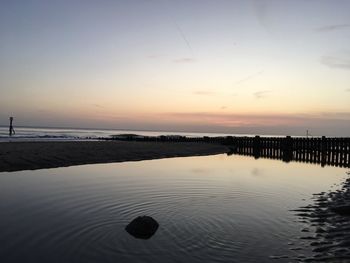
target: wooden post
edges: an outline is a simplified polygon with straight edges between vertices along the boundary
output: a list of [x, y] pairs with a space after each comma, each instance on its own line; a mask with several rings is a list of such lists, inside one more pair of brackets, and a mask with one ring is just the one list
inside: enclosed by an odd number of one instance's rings
[[321, 166], [324, 167], [326, 163], [327, 149], [327, 144], [326, 137], [324, 136], [322, 136], [321, 145]]
[[10, 122], [9, 131], [9, 135], [10, 137], [15, 134], [15, 131], [13, 127], [13, 119], [15, 118], [11, 117], [9, 118]]
[[256, 160], [257, 159], [260, 157], [260, 146], [261, 148], [260, 144], [261, 144], [260, 136], [255, 136], [253, 142], [253, 154]]
[[286, 136], [285, 140], [284, 138], [283, 151], [283, 161], [288, 162], [292, 160], [293, 144], [293, 142], [291, 136]]

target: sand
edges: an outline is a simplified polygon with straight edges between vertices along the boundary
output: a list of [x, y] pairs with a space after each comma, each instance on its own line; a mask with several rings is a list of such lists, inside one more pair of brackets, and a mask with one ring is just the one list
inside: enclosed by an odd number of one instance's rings
[[[342, 188], [339, 190], [319, 193], [314, 195], [314, 203], [296, 210], [295, 210], [300, 222], [306, 225], [302, 230], [304, 235], [300, 238], [304, 241], [304, 247], [310, 247], [314, 253], [313, 257], [305, 258], [299, 262], [335, 262], [339, 263], [344, 262], [350, 262], [350, 181], [350, 177], [342, 184]], [[347, 213], [339, 213], [343, 211]], [[339, 210], [340, 206], [343, 208]]]
[[145, 160], [162, 158], [209, 155], [224, 153], [228, 151], [226, 147], [221, 145], [201, 143], [169, 142], [144, 142], [122, 141], [77, 141], [73, 142], [8, 142], [0, 143], [0, 172], [11, 171], [30, 170], [71, 166], [75, 165], [116, 162]]

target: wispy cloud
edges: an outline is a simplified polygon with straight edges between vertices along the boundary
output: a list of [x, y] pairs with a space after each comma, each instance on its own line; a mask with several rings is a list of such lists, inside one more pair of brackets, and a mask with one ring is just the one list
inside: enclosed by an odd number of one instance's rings
[[223, 110], [227, 109], [229, 107], [225, 106], [221, 106], [220, 109]]
[[339, 30], [346, 29], [350, 29], [350, 24], [335, 24], [333, 25], [329, 25], [321, 27], [316, 28], [315, 31], [322, 32], [327, 32]]
[[105, 107], [99, 104], [93, 104], [91, 105], [97, 108], [105, 108]]
[[279, 123], [283, 121], [284, 123], [289, 122], [296, 122], [301, 117], [297, 115], [277, 114], [238, 114], [226, 113], [218, 112], [220, 113], [202, 112], [186, 112], [178, 113], [165, 113], [166, 116], [170, 118], [180, 119], [184, 121], [190, 121], [192, 122], [196, 120], [201, 121], [206, 121], [212, 123], [229, 126], [238, 126], [242, 125], [247, 126], [258, 124], [261, 125], [266, 125], [278, 122]]
[[264, 73], [264, 70], [261, 70], [255, 73], [245, 77], [235, 82], [234, 85], [235, 86], [239, 85], [252, 79]]
[[53, 113], [53, 111], [46, 109], [37, 109], [37, 112], [42, 113]]
[[214, 113], [208, 112], [173, 112], [171, 113], [164, 113], [162, 116], [169, 120], [176, 121], [178, 120], [182, 122], [194, 124], [198, 123], [217, 126], [220, 127], [264, 127], [273, 126], [280, 127], [278, 126], [301, 127], [307, 127], [312, 124], [313, 126], [332, 125], [332, 123], [347, 123], [350, 119], [350, 112], [338, 112], [328, 113], [320, 112], [305, 114], [257, 114], [252, 113], [242, 114], [227, 113], [221, 112]]
[[155, 59], [163, 57], [161, 56], [163, 55], [152, 54], [150, 55], [148, 55], [147, 58], [150, 59]]
[[345, 90], [346, 92], [350, 92], [350, 88]]
[[333, 119], [346, 120], [350, 120], [350, 112], [320, 112], [319, 114], [318, 112], [318, 117], [323, 118]]
[[261, 90], [263, 91], [258, 91], [253, 93], [253, 95], [254, 95], [256, 99], [260, 99], [266, 97], [268, 93], [270, 93], [273, 91], [269, 90]]
[[216, 92], [204, 90], [199, 90], [194, 92], [192, 92], [194, 93], [192, 94], [199, 95], [211, 96], [216, 94]]
[[221, 96], [229, 97], [227, 96], [234, 97], [238, 95], [237, 93], [233, 93], [222, 91], [205, 90], [196, 90], [195, 92], [194, 90], [192, 94], [202, 96]]
[[267, 1], [263, 0], [254, 0], [253, 3], [254, 3], [255, 13], [258, 21], [261, 25], [267, 29], [269, 29], [269, 25], [270, 23], [269, 18], [269, 14], [268, 5]]
[[321, 58], [321, 63], [331, 68], [348, 69], [350, 69], [350, 57], [340, 57], [328, 56], [324, 56], [322, 57]]
[[174, 63], [181, 63], [185, 64], [188, 63], [192, 63], [196, 62], [196, 59], [192, 58], [187, 58], [188, 57], [184, 58], [181, 58], [173, 60]]

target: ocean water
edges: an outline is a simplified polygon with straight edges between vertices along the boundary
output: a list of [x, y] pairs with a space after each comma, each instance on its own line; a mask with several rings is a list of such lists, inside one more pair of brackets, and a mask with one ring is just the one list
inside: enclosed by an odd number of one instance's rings
[[[221, 154], [213, 156], [177, 158], [123, 163], [87, 165], [43, 170], [0, 173], [0, 262], [8, 263], [17, 262], [63, 262], [67, 263], [84, 262], [160, 262], [164, 263], [187, 262], [299, 262], [305, 257], [312, 257], [312, 251], [303, 242], [301, 229], [305, 227], [291, 210], [314, 203], [311, 196], [315, 193], [337, 189], [346, 178], [346, 170], [338, 167], [323, 167], [302, 163], [285, 163], [277, 160], [261, 159], [256, 160], [251, 157], [233, 155], [229, 156]], [[147, 240], [137, 239], [127, 233], [124, 228], [133, 218], [144, 215], [152, 216], [160, 225], [154, 236]]]
[[[72, 140], [77, 140], [96, 139], [100, 137], [109, 137], [113, 135], [122, 134], [135, 134], [147, 136], [174, 135], [180, 135], [190, 137], [217, 136], [226, 136], [230, 135], [233, 136], [238, 134], [209, 133], [201, 133], [179, 132], [150, 131], [124, 130], [115, 130], [81, 129], [74, 129], [52, 128], [25, 128], [21, 127], [15, 128], [16, 134], [10, 138], [8, 132], [8, 127], [0, 127], [0, 142], [9, 141], [34, 141], [39, 140], [43, 141], [52, 140], [65, 140], [63, 141]], [[253, 136], [255, 135], [249, 134], [241, 134], [238, 136]]]

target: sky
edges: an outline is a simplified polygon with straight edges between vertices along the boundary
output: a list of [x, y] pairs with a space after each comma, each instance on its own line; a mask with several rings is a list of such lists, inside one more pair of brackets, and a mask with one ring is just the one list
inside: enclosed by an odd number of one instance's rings
[[307, 129], [312, 135], [341, 136], [350, 136], [350, 0], [173, 0], [62, 0], [58, 1], [42, 0], [0, 0], [0, 124], [7, 125], [9, 116], [15, 116], [15, 126], [102, 128], [177, 131], [299, 135], [304, 135]]

